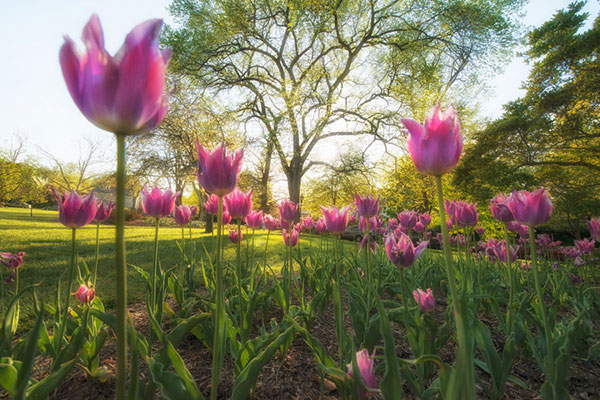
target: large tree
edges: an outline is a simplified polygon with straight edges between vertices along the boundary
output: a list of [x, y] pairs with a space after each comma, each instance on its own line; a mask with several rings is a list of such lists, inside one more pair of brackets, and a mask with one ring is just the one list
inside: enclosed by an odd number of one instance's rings
[[[240, 113], [245, 122], [253, 123], [262, 134], [265, 144], [263, 177], [268, 177], [271, 153], [275, 154], [287, 179], [290, 199], [299, 202], [302, 176], [313, 166], [324, 161], [310, 158], [315, 148], [328, 138], [367, 135], [383, 142], [399, 132], [397, 117], [399, 111], [409, 114], [412, 109], [403, 102], [400, 86], [414, 80], [436, 77], [446, 88], [475, 76], [474, 64], [485, 65], [513, 40], [514, 26], [513, 15], [521, 4], [521, 0], [485, 1], [467, 1], [331, 0], [309, 1], [258, 0], [243, 2], [232, 0], [218, 1], [174, 0], [170, 9], [178, 24], [167, 29], [163, 41], [173, 49], [172, 70], [188, 77], [224, 104]], [[419, 64], [408, 65], [409, 60], [419, 60]], [[432, 101], [444, 96], [445, 88]]]

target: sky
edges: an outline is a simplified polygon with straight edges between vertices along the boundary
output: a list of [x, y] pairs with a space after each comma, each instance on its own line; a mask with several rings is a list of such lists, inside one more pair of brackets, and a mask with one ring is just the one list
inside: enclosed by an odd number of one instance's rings
[[[80, 39], [82, 28], [94, 12], [99, 15], [103, 28], [108, 51], [113, 54], [119, 49], [127, 33], [137, 24], [151, 18], [163, 18], [168, 24], [173, 22], [168, 13], [169, 0], [31, 0], [27, 1], [14, 1], [0, 7], [0, 37], [4, 38], [2, 46], [4, 56], [0, 66], [0, 148], [8, 147], [13, 133], [18, 133], [28, 138], [27, 146], [29, 155], [39, 154], [38, 147], [51, 153], [60, 160], [72, 162], [78, 160], [84, 137], [99, 140], [105, 144], [104, 148], [110, 150], [113, 145], [112, 134], [95, 127], [84, 118], [72, 101], [64, 83], [58, 60], [58, 52], [64, 41], [62, 35], [68, 35], [83, 49]], [[522, 95], [521, 82], [527, 78], [529, 67], [522, 58], [516, 57], [507, 64], [505, 71], [490, 82], [495, 94], [482, 103], [482, 116], [492, 118], [501, 116], [503, 104]], [[565, 8], [570, 2], [554, 0], [532, 0], [525, 8], [526, 15], [524, 21], [527, 26], [535, 27], [550, 19], [557, 9]], [[600, 9], [599, 0], [590, 0], [584, 9], [590, 13], [589, 25]], [[48, 160], [40, 158], [40, 162], [48, 164]]]

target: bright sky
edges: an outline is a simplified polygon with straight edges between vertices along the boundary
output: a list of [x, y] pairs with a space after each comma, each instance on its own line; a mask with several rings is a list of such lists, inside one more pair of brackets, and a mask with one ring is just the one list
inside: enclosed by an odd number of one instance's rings
[[[103, 26], [108, 50], [112, 55], [116, 52], [133, 26], [147, 19], [158, 17], [170, 21], [167, 8], [171, 0], [54, 0], [32, 0], [28, 1], [13, 1], [3, 5], [0, 22], [0, 36], [4, 39], [2, 47], [4, 56], [0, 66], [0, 147], [5, 147], [13, 132], [18, 132], [29, 137], [28, 146], [29, 154], [37, 154], [37, 145], [65, 161], [77, 161], [83, 137], [100, 137], [105, 141], [109, 150], [112, 145], [112, 135], [95, 127], [84, 118], [72, 101], [64, 83], [58, 61], [58, 51], [63, 42], [63, 35], [68, 35], [81, 46], [80, 36], [83, 27], [93, 12], [98, 14]], [[520, 96], [519, 87], [528, 74], [528, 66], [518, 57], [509, 63], [504, 73], [493, 80], [492, 85], [495, 89], [495, 96], [484, 102], [482, 113], [486, 116], [495, 117], [501, 114], [501, 105]], [[552, 16], [557, 9], [566, 7], [569, 2], [556, 0], [533, 0], [526, 7], [526, 25], [538, 26]], [[591, 13], [589, 24], [600, 10], [598, 0], [591, 0], [585, 10]]]

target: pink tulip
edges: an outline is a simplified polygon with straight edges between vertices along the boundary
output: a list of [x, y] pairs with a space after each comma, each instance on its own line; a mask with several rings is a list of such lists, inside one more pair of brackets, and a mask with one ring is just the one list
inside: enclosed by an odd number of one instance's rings
[[400, 233], [398, 240], [392, 235], [388, 235], [385, 244], [386, 252], [391, 262], [398, 267], [408, 267], [412, 265], [429, 243], [428, 241], [423, 241], [415, 248], [410, 238], [405, 233]]
[[354, 204], [356, 205], [359, 215], [363, 217], [368, 218], [372, 217], [378, 214], [379, 210], [379, 204], [380, 198], [375, 199], [372, 195], [368, 195], [363, 197], [359, 196], [357, 192], [355, 195], [355, 200]]
[[506, 224], [508, 231], [512, 232], [513, 233], [518, 233], [520, 229], [521, 225], [519, 222], [515, 221], [511, 221]]
[[282, 234], [285, 245], [289, 247], [293, 247], [297, 245], [299, 236], [299, 232], [293, 227], [289, 232], [285, 229], [282, 230]]
[[398, 228], [399, 224], [398, 220], [396, 218], [392, 218], [388, 220], [388, 228], [393, 231], [394, 230]]
[[218, 213], [218, 196], [214, 194], [209, 194], [205, 203], [205, 209], [208, 215], [217, 215]]
[[325, 221], [323, 217], [320, 217], [315, 225], [315, 230], [319, 233], [321, 234], [326, 232], [327, 229]]
[[553, 205], [549, 197], [544, 188], [541, 188], [531, 193], [525, 190], [519, 191], [520, 192], [514, 191], [508, 198], [508, 205], [513, 215], [518, 222], [524, 225], [538, 226], [546, 223], [553, 211]]
[[475, 232], [478, 234], [476, 235], [482, 236], [485, 232], [486, 229], [483, 227], [476, 227]]
[[[367, 220], [366, 218], [361, 216], [360, 218], [359, 216], [359, 222], [358, 226], [360, 231], [366, 232], [367, 228]], [[374, 232], [377, 227], [377, 219], [376, 217], [373, 217], [369, 218], [369, 230]]]
[[149, 216], [157, 218], [165, 217], [171, 214], [174, 208], [175, 200], [180, 192], [174, 193], [168, 188], [164, 193], [156, 185], [149, 193], [147, 186], [144, 186], [141, 192], [141, 202], [144, 213]]
[[458, 200], [454, 200], [450, 201], [446, 199], [444, 202], [445, 209], [447, 214], [450, 219], [455, 218], [456, 213], [458, 206]]
[[248, 214], [252, 209], [252, 194], [253, 190], [251, 188], [247, 193], [242, 192], [239, 188], [235, 188], [235, 190], [224, 197], [224, 202], [226, 205], [227, 210], [231, 216], [232, 219], [236, 219], [243, 220]]
[[514, 217], [508, 205], [508, 198], [502, 193], [500, 193], [491, 200], [490, 209], [495, 219], [499, 221], [507, 223], [513, 221]]
[[457, 201], [456, 204], [455, 216], [457, 224], [462, 227], [471, 226], [476, 226], [478, 221], [478, 214], [476, 204], [470, 203], [463, 201]]
[[401, 119], [410, 135], [407, 141], [407, 147], [417, 170], [426, 175], [441, 176], [452, 170], [456, 165], [461, 155], [463, 144], [460, 122], [452, 106], [442, 114], [439, 103], [427, 115], [424, 126], [410, 119]]
[[419, 221], [418, 221], [413, 228], [415, 232], [419, 233], [425, 231], [426, 227]]
[[95, 295], [95, 289], [91, 288], [90, 288], [84, 284], [81, 284], [78, 290], [74, 294], [78, 299], [81, 303], [85, 304], [89, 303], [94, 299]]
[[96, 213], [94, 219], [95, 222], [103, 222], [109, 219], [111, 215], [112, 211], [114, 207], [114, 203], [111, 202], [107, 205], [104, 204], [104, 202], [100, 202], [97, 208]]
[[432, 290], [428, 288], [426, 293], [422, 289], [417, 289], [413, 291], [413, 295], [415, 300], [420, 306], [422, 312], [430, 312], [434, 311], [435, 307], [435, 299]]
[[285, 199], [280, 202], [278, 207], [281, 221], [283, 226], [284, 226], [283, 222], [285, 221], [289, 223], [295, 220], [297, 213], [298, 205], [294, 203], [289, 199]]
[[597, 218], [591, 218], [588, 222], [587, 220], [587, 225], [589, 229], [591, 238], [596, 241], [600, 242], [600, 217], [595, 217]]
[[15, 270], [20, 267], [23, 263], [23, 258], [26, 254], [23, 252], [13, 253], [0, 253], [0, 262], [7, 268]]
[[450, 231], [453, 229], [454, 223], [452, 218], [451, 218], [446, 221], [447, 230]]
[[594, 252], [595, 246], [595, 240], [589, 241], [588, 237], [583, 240], [575, 241], [575, 245], [580, 253], [583, 254], [591, 254]]
[[314, 228], [314, 222], [311, 216], [308, 216], [302, 220], [302, 227], [305, 229], [309, 230]]
[[176, 206], [174, 212], [174, 219], [177, 224], [181, 226], [185, 225], [189, 223], [192, 217], [192, 209], [190, 206], [184, 205], [180, 205], [182, 206]]
[[348, 222], [347, 217], [350, 206], [342, 207], [344, 208], [339, 209], [335, 206], [329, 207], [328, 208], [321, 206], [321, 208], [327, 229], [329, 233], [335, 235], [340, 234], [346, 230]]
[[223, 196], [232, 192], [237, 184], [239, 177], [243, 155], [243, 150], [238, 150], [229, 154], [227, 152], [225, 145], [221, 143], [212, 151], [206, 149], [200, 144], [197, 138], [196, 140], [198, 163], [197, 178], [200, 185], [209, 193], [219, 196]]
[[405, 210], [398, 214], [398, 216], [399, 224], [403, 227], [407, 228], [408, 229], [413, 229], [416, 224], [418, 220], [418, 215], [415, 211], [409, 210]]
[[225, 225], [229, 224], [231, 221], [231, 216], [227, 211], [223, 211], [222, 216], [222, 224]]
[[[506, 243], [503, 239], [493, 250], [495, 255], [497, 259], [505, 263], [507, 262], [507, 252]], [[519, 246], [515, 247], [509, 245], [511, 262], [515, 262], [518, 258]]]
[[59, 213], [59, 219], [62, 224], [73, 229], [87, 225], [92, 222], [92, 221], [96, 215], [97, 208], [97, 204], [94, 198], [93, 191], [81, 198], [74, 190], [68, 195], [65, 191], [64, 201], [56, 190], [53, 191], [58, 203]]
[[427, 212], [424, 213], [419, 215], [419, 222], [426, 228], [431, 222], [431, 217], [429, 213]]
[[354, 213], [350, 213], [348, 216], [348, 224], [351, 225], [356, 223], [357, 218], [355, 214]]
[[84, 28], [82, 37], [86, 50], [82, 55], [77, 49], [74, 42], [67, 36], [60, 50], [59, 58], [64, 78], [72, 98], [85, 117], [99, 128], [115, 133], [135, 135], [147, 132], [160, 123], [168, 109], [168, 96], [164, 93], [166, 67], [171, 55], [171, 49], [159, 50], [159, 32], [163, 21], [158, 19], [147, 21], [136, 26], [127, 36], [123, 45], [114, 57], [105, 50], [104, 37], [98, 16], [94, 14]]
[[265, 226], [267, 230], [271, 231], [275, 230], [279, 228], [279, 221], [278, 219], [273, 217], [269, 214], [265, 214], [263, 219]]
[[[367, 388], [374, 389], [378, 389], [378, 383], [376, 378], [373, 358], [374, 354], [370, 356], [366, 349], [362, 349], [356, 353], [357, 366], [361, 376], [361, 380]], [[347, 365], [348, 375], [352, 380], [353, 376], [353, 368], [351, 363]], [[359, 392], [361, 399], [364, 399], [366, 395], [361, 389]]]
[[232, 243], [236, 244], [237, 243], [243, 239], [243, 235], [240, 231], [239, 233], [239, 235], [237, 230], [231, 230], [229, 233], [229, 239], [230, 239]]
[[361, 241], [359, 247], [359, 253], [360, 253], [367, 242], [368, 239], [369, 243], [369, 247], [372, 253], [375, 254], [376, 252], [376, 246], [378, 246], [376, 242], [371, 236], [372, 235], [365, 235], [365, 236]]
[[260, 229], [262, 228], [263, 220], [263, 212], [261, 211], [253, 211], [249, 212], [245, 219], [245, 222], [249, 229]]

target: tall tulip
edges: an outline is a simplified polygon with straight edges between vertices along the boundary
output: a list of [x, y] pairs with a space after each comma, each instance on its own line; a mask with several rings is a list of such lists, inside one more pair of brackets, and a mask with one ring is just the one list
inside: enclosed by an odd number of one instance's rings
[[246, 224], [249, 228], [254, 229], [260, 229], [262, 228], [263, 220], [263, 212], [261, 211], [252, 211], [250, 212], [249, 212], [245, 219]]
[[549, 197], [544, 188], [541, 188], [531, 193], [525, 190], [515, 191], [508, 197], [508, 205], [515, 219], [521, 224], [531, 226], [539, 226], [544, 224], [548, 221], [553, 210], [553, 205]]
[[187, 205], [183, 205], [179, 206], [176, 206], [173, 213], [174, 219], [177, 225], [182, 226], [187, 225], [190, 221], [192, 217], [193, 210], [194, 208]]
[[174, 193], [169, 189], [163, 192], [156, 186], [150, 191], [148, 190], [147, 186], [144, 186], [141, 191], [141, 200], [142, 208], [145, 214], [152, 217], [157, 218], [165, 217], [169, 215], [173, 212], [175, 201], [180, 192]]
[[397, 215], [399, 223], [401, 226], [406, 228], [407, 229], [413, 229], [416, 224], [418, 221], [418, 215], [415, 211], [409, 210], [405, 210], [403, 211]]
[[205, 203], [205, 209], [207, 214], [213, 215], [217, 215], [218, 213], [218, 196], [214, 194], [209, 194]]
[[197, 178], [201, 186], [209, 193], [219, 196], [223, 196], [232, 192], [236, 187], [241, 169], [241, 163], [243, 156], [243, 150], [238, 150], [228, 154], [224, 144], [219, 144], [214, 150], [210, 151], [204, 148], [196, 138], [198, 162]]
[[328, 207], [328, 208], [321, 206], [321, 208], [326, 226], [329, 233], [334, 235], [338, 235], [344, 232], [347, 227], [348, 221], [348, 216], [349, 206], [344, 207], [339, 210], [336, 206]]
[[289, 232], [285, 229], [283, 229], [282, 234], [285, 245], [289, 247], [294, 247], [297, 245], [299, 236], [299, 232], [293, 227], [294, 228], [291, 228]]
[[514, 217], [508, 205], [508, 198], [502, 193], [500, 193], [491, 200], [490, 205], [490, 209], [495, 219], [502, 222], [507, 223], [513, 221]]
[[476, 226], [478, 221], [478, 214], [476, 204], [466, 202], [462, 201], [458, 201], [455, 213], [456, 220], [458, 225], [463, 227], [470, 226]]
[[289, 223], [285, 225], [287, 225], [295, 220], [297, 213], [298, 205], [288, 199], [283, 199], [280, 203], [278, 207], [281, 221], [283, 227], [285, 222]]
[[92, 190], [88, 195], [81, 197], [74, 191], [69, 194], [65, 192], [64, 201], [58, 192], [53, 191], [58, 203], [59, 219], [61, 223], [67, 227], [74, 229], [82, 227], [92, 222], [96, 216], [97, 206]]
[[363, 197], [359, 196], [357, 192], [355, 195], [355, 201], [354, 203], [357, 208], [358, 212], [362, 217], [367, 218], [373, 217], [379, 213], [379, 204], [380, 198], [375, 199], [372, 195], [368, 195]]
[[591, 218], [588, 222], [587, 220], [587, 225], [589, 229], [591, 238], [599, 243], [600, 241], [600, 217], [595, 217], [597, 218]]
[[386, 252], [391, 262], [398, 267], [408, 267], [412, 265], [429, 243], [428, 241], [423, 241], [415, 248], [410, 238], [404, 233], [400, 232], [397, 241], [394, 235], [388, 235], [385, 244]]
[[227, 209], [232, 218], [240, 221], [244, 219], [252, 209], [252, 189], [245, 193], [238, 188], [235, 189], [235, 190], [224, 197], [224, 201]]
[[103, 34], [98, 17], [93, 15], [83, 30], [82, 39], [87, 50], [82, 54], [78, 52], [73, 41], [67, 37], [60, 51], [59, 57], [63, 75], [72, 98], [85, 117], [98, 127], [117, 134], [116, 242], [117, 330], [117, 373], [116, 398], [121, 400], [125, 397], [127, 370], [126, 305], [127, 301], [126, 260], [124, 234], [125, 210], [125, 136], [142, 134], [149, 131], [161, 122], [168, 109], [168, 98], [164, 91], [166, 67], [171, 54], [171, 50], [160, 50], [158, 40], [159, 32], [162, 24], [162, 20], [149, 20], [135, 27], [127, 36], [123, 45], [114, 57], [105, 50]]
[[263, 218], [264, 223], [266, 228], [268, 231], [272, 231], [278, 229], [279, 225], [279, 219], [275, 218], [269, 214], [265, 214]]

